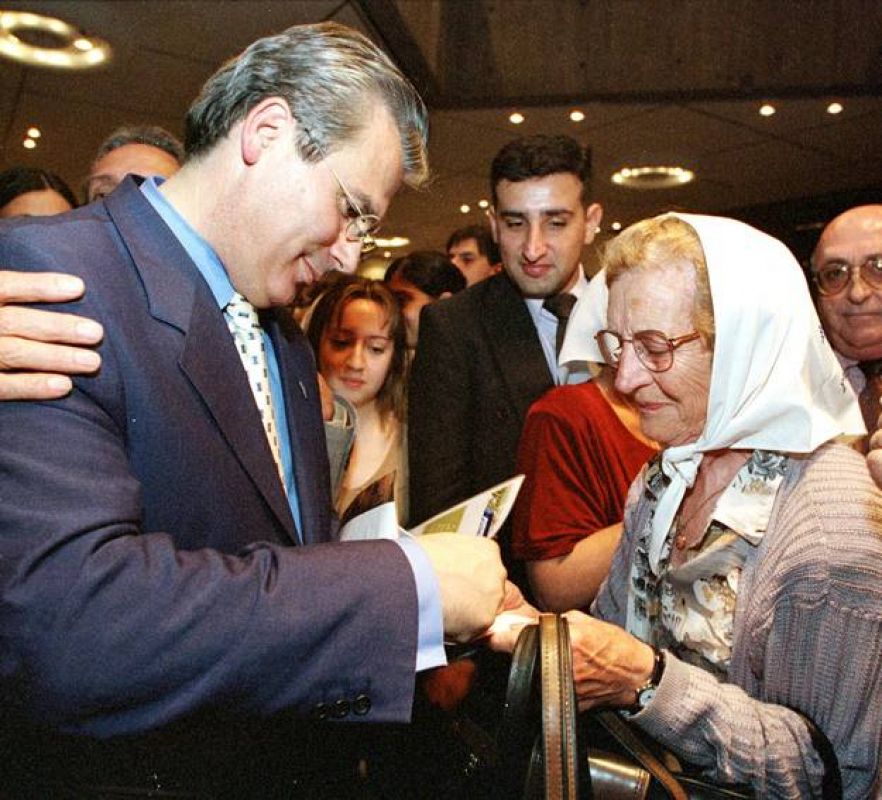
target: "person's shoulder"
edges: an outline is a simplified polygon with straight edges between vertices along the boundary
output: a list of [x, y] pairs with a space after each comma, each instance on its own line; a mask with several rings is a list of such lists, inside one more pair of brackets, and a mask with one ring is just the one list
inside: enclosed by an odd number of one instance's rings
[[475, 319], [488, 308], [496, 308], [501, 303], [508, 303], [512, 301], [522, 301], [522, 299], [504, 273], [498, 273], [463, 290], [450, 297], [427, 306], [423, 313], [433, 318], [454, 320]]
[[529, 415], [534, 416], [544, 415], [569, 418], [575, 415], [581, 415], [605, 410], [608, 405], [594, 382], [590, 381], [582, 383], [558, 386], [551, 389], [534, 402], [530, 408]]

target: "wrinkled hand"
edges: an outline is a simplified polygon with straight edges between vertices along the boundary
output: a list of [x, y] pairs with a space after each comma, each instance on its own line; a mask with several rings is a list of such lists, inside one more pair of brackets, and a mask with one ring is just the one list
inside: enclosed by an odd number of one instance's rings
[[100, 356], [93, 350], [70, 345], [88, 346], [97, 344], [103, 336], [103, 329], [97, 322], [70, 314], [25, 308], [10, 304], [37, 302], [66, 302], [81, 297], [85, 288], [81, 280], [72, 276], [52, 273], [24, 273], [0, 271], [0, 400], [50, 399], [64, 396], [72, 387], [71, 375], [93, 372], [100, 366]]
[[654, 666], [654, 654], [652, 648], [618, 626], [603, 622], [578, 611], [570, 611], [565, 614], [568, 621], [573, 655], [574, 681], [579, 707], [583, 711], [595, 706], [627, 706], [635, 703], [637, 690], [649, 680]]
[[873, 433], [869, 440], [869, 448], [867, 456], [867, 462], [870, 473], [877, 486], [882, 490], [882, 416], [880, 416], [877, 426], [877, 430]]
[[498, 545], [490, 539], [452, 534], [429, 534], [416, 539], [426, 552], [436, 574], [441, 594], [445, 635], [448, 639], [458, 642], [469, 642], [487, 629], [502, 606], [506, 573], [500, 559]]

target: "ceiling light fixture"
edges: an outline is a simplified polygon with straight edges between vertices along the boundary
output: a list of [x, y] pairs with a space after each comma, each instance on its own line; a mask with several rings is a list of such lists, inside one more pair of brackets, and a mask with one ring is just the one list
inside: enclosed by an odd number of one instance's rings
[[480, 209], [485, 209], [489, 208], [489, 203], [486, 199], [482, 199], [478, 201], [478, 205]]
[[95, 67], [107, 61], [111, 55], [110, 45], [102, 39], [86, 36], [71, 24], [59, 19], [29, 12], [3, 11], [0, 15], [0, 55], [15, 61], [29, 65], [65, 69], [81, 69]]
[[616, 221], [611, 224], [611, 228], [612, 230], [617, 232], [621, 230], [622, 229], [622, 225], [620, 222]]
[[31, 150], [36, 148], [37, 144], [35, 140], [31, 138], [27, 138], [23, 141], [22, 146], [26, 149]]
[[374, 240], [377, 246], [383, 248], [397, 248], [404, 247], [410, 244], [410, 239], [402, 236], [394, 236], [390, 237], [378, 237]]
[[832, 115], [836, 115], [841, 113], [844, 108], [842, 104], [838, 102], [831, 102], [827, 107], [827, 113]]
[[769, 104], [763, 104], [759, 109], [758, 113], [762, 116], [766, 117], [770, 117], [776, 113], [776, 109], [773, 105]]
[[578, 110], [572, 110], [569, 115], [570, 120], [574, 122], [580, 122], [585, 119], [585, 115], [582, 111]]
[[33, 139], [38, 139], [41, 135], [41, 130], [35, 127], [30, 127], [27, 131], [27, 136]]
[[678, 166], [643, 166], [641, 167], [625, 167], [613, 174], [611, 180], [615, 184], [635, 189], [656, 189], [677, 187], [688, 183], [694, 180], [696, 174], [691, 170]]
[[525, 120], [524, 115], [519, 112], [515, 112], [509, 115], [509, 121], [513, 124], [517, 125], [522, 124]]
[[471, 210], [469, 205], [467, 204], [462, 204], [459, 209], [462, 214], [468, 214]]

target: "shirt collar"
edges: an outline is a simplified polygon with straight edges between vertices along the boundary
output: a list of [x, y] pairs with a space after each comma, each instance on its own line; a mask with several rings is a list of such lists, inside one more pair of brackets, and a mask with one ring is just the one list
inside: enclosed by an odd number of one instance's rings
[[235, 291], [221, 260], [206, 240], [191, 226], [158, 189], [165, 179], [160, 177], [149, 177], [142, 182], [140, 189], [147, 200], [162, 218], [182, 245], [206, 281], [220, 309], [224, 309], [229, 302]]

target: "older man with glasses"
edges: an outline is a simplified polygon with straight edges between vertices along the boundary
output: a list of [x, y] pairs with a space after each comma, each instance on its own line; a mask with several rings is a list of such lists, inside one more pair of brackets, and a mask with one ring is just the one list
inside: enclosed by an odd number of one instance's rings
[[878, 426], [882, 363], [882, 205], [867, 205], [853, 208], [834, 218], [824, 229], [811, 259], [811, 278], [815, 291], [818, 310], [826, 333], [861, 401], [861, 408], [868, 430], [872, 433]]

